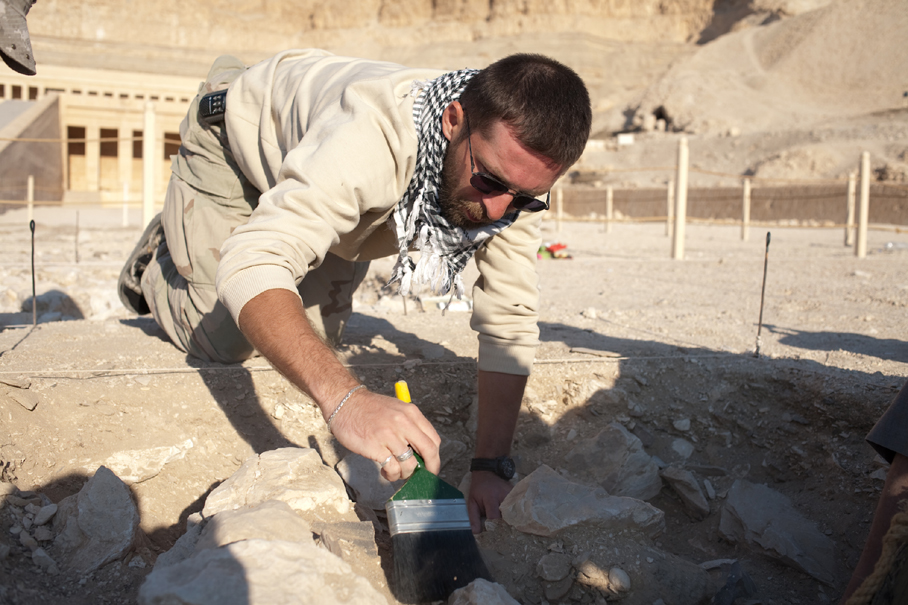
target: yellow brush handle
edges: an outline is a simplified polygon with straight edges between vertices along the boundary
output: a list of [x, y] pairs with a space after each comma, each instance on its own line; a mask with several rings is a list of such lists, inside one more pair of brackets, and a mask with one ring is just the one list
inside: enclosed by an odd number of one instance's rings
[[[400, 380], [395, 383], [395, 393], [397, 398], [402, 401], [407, 403], [411, 403], [411, 399], [409, 389], [406, 381]], [[418, 463], [417, 465], [417, 469], [424, 468], [424, 463], [422, 457], [417, 453], [415, 453], [415, 457]]]
[[395, 392], [398, 399], [404, 402], [410, 403], [411, 399], [408, 387], [406, 381], [401, 380], [395, 383]]

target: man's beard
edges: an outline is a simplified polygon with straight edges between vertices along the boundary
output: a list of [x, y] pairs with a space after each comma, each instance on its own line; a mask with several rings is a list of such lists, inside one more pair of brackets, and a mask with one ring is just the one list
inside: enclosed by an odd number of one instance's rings
[[[452, 151], [454, 144], [450, 144], [446, 150], [438, 194], [438, 203], [443, 217], [450, 223], [465, 230], [476, 229], [495, 222], [488, 218], [482, 205], [476, 202], [466, 199], [457, 196], [456, 188], [458, 161]], [[472, 220], [466, 211], [467, 207], [471, 209], [473, 215], [483, 217], [479, 222]]]

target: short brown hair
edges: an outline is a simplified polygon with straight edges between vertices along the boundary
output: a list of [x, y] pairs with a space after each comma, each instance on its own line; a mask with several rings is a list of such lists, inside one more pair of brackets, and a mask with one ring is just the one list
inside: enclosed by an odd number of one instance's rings
[[582, 80], [573, 70], [553, 59], [537, 54], [520, 53], [509, 56], [494, 63], [479, 72], [467, 85], [459, 100], [469, 118], [472, 130], [484, 132], [497, 120], [502, 120], [516, 131], [517, 138], [525, 145], [561, 166], [568, 167], [577, 161], [582, 153], [590, 133], [592, 117], [589, 94]]

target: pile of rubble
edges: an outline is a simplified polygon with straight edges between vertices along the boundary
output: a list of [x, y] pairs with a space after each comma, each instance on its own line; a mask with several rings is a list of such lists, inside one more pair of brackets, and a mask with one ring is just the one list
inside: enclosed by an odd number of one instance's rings
[[[283, 448], [250, 457], [233, 475], [209, 493], [200, 512], [189, 516], [185, 533], [170, 550], [156, 557], [143, 545], [138, 511], [127, 484], [106, 467], [99, 468], [78, 493], [55, 503], [40, 493], [20, 492], [11, 483], [1, 483], [3, 532], [12, 543], [0, 542], [0, 558], [29, 557], [45, 574], [85, 576], [115, 560], [140, 569], [155, 562], [139, 590], [139, 604], [163, 603], [396, 603], [393, 586], [389, 586], [390, 539], [383, 510], [384, 501], [400, 486], [381, 479], [378, 464], [350, 453], [331, 469], [313, 448]], [[753, 583], [737, 559], [723, 559], [696, 564], [661, 550], [654, 540], [667, 531], [663, 511], [646, 502], [668, 485], [694, 520], [708, 516], [711, 501], [722, 501], [719, 524], [721, 538], [774, 558], [831, 586], [837, 574], [833, 542], [794, 508], [784, 495], [764, 485], [738, 480], [719, 493], [698, 468], [694, 471], [647, 454], [638, 438], [619, 423], [612, 423], [593, 438], [577, 443], [566, 457], [572, 478], [543, 465], [518, 481], [501, 508], [502, 520], [487, 520], [477, 543], [498, 585], [480, 579], [450, 596], [449, 603], [602, 603], [619, 599], [626, 604], [658, 603], [669, 594], [676, 603], [731, 603], [738, 597], [755, 595]]]

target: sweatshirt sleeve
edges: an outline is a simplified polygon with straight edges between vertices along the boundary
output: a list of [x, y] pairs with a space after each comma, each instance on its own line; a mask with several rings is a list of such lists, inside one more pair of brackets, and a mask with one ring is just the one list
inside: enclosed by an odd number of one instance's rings
[[306, 131], [297, 145], [285, 154], [275, 186], [263, 193], [249, 221], [235, 230], [222, 246], [216, 281], [218, 295], [236, 322], [244, 305], [258, 294], [270, 289], [294, 290], [309, 270], [319, 266], [330, 248], [357, 226], [363, 214], [387, 210], [403, 195], [415, 164], [416, 142], [412, 120], [398, 109], [390, 82], [385, 79], [358, 82], [346, 88], [339, 101], [309, 117]]
[[481, 370], [529, 376], [539, 342], [538, 317], [539, 295], [536, 256], [541, 240], [541, 213], [523, 213], [514, 224], [495, 236], [475, 254], [475, 258], [480, 275], [473, 289], [474, 308], [470, 326], [479, 333], [479, 366]]

